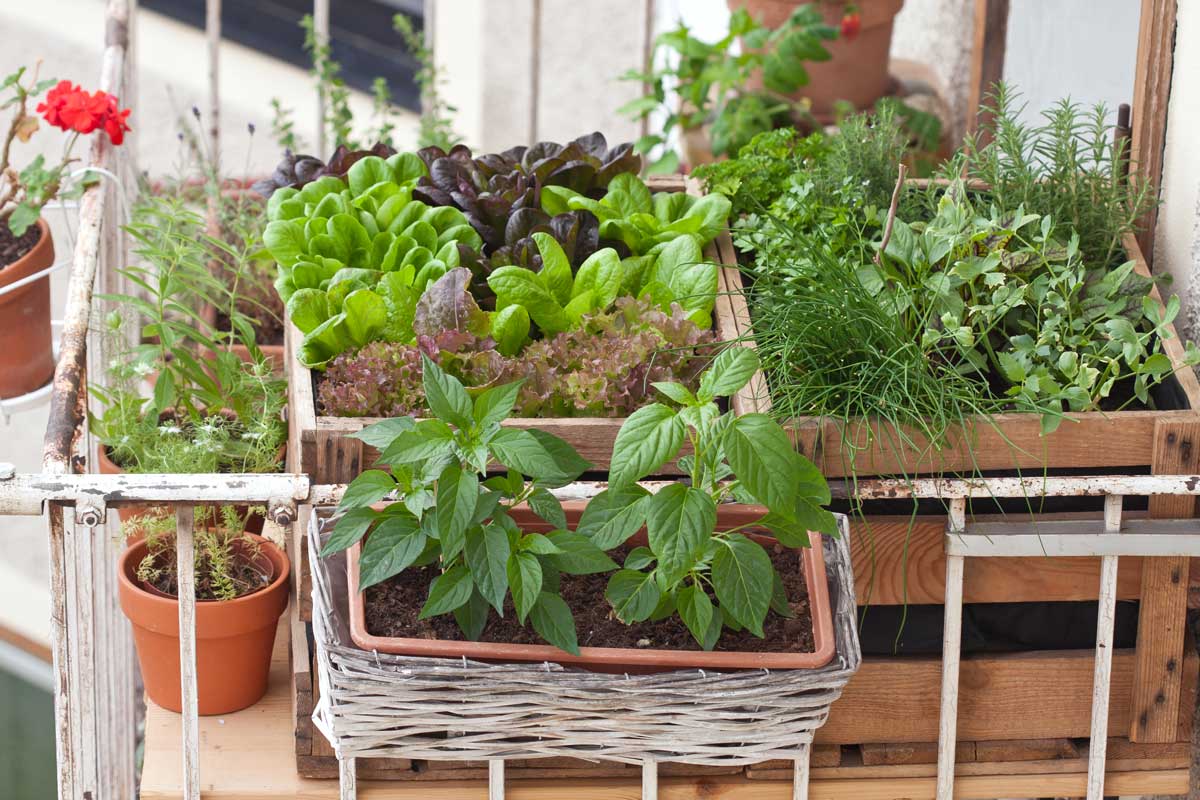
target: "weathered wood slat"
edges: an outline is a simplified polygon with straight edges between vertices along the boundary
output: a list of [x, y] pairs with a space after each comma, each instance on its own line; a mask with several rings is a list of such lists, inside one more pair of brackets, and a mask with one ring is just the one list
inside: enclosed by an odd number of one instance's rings
[[[1132, 702], [1134, 710], [1129, 736], [1135, 741], [1150, 742], [1173, 741], [1178, 723], [1181, 674], [1178, 667], [1182, 657], [1186, 625], [1189, 561], [1188, 557], [1150, 558], [1143, 562], [1141, 600], [1137, 643], [1138, 655], [1135, 671]], [[1156, 427], [1152, 468], [1155, 473], [1200, 470], [1200, 421], [1169, 423], [1163, 421]], [[1196, 498], [1191, 496], [1151, 497], [1148, 515], [1153, 518], [1189, 518], [1195, 516]]]

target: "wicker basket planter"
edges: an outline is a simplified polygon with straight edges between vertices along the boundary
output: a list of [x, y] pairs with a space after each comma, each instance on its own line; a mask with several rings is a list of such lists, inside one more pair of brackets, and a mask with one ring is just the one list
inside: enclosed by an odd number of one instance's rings
[[434, 658], [366, 652], [352, 644], [342, 555], [323, 560], [318, 557], [327, 516], [314, 513], [307, 536], [313, 575], [314, 635], [322, 696], [312, 718], [340, 758], [380, 757], [464, 761], [569, 757], [637, 764], [655, 760], [725, 767], [793, 757], [810, 742], [861, 661], [854, 616], [856, 609], [845, 521], [841, 538], [822, 541], [832, 613], [835, 654], [826, 666], [805, 670], [712, 671], [693, 669], [634, 675], [589, 672], [551, 663], [484, 663], [463, 658]]
[[[399, 638], [376, 636], [369, 633], [365, 623], [365, 596], [359, 589], [359, 559], [361, 541], [347, 552], [348, 597], [351, 639], [364, 650], [401, 655], [537, 662], [549, 661], [604, 672], [651, 672], [677, 668], [720, 669], [809, 669], [826, 666], [835, 656], [833, 615], [826, 582], [822, 579], [827, 570], [820, 535], [812, 534], [814, 546], [798, 551], [806, 584], [812, 621], [814, 647], [811, 652], [710, 652], [691, 650], [638, 649], [609, 647], [582, 647], [580, 656], [572, 656], [550, 645], [509, 644], [417, 638]], [[730, 504], [718, 507], [717, 529], [724, 530], [759, 520], [765, 512], [764, 507]], [[527, 509], [519, 507], [512, 512], [513, 520], [526, 532], [548, 532], [554, 528]], [[563, 505], [570, 526], [577, 525], [586, 501], [566, 501]], [[641, 533], [629, 541], [634, 545], [647, 545], [645, 534]], [[775, 542], [769, 537], [755, 537], [764, 545]]]

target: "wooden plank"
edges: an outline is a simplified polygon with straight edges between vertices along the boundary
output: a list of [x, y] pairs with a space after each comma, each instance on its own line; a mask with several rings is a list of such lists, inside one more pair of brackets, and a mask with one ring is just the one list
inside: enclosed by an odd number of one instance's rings
[[[944, 516], [869, 516], [851, 519], [851, 545], [857, 596], [861, 605], [942, 604], [945, 590]], [[1098, 591], [1100, 563], [1099, 558], [1048, 558], [1041, 556], [1029, 558], [967, 558], [964, 570], [964, 601], [970, 603], [999, 602], [1095, 600]], [[1118, 599], [1137, 599], [1141, 592], [1141, 558], [1127, 557], [1119, 561]], [[1056, 519], [1099, 519], [1099, 513], [1051, 515]], [[1001, 518], [983, 514], [975, 519], [984, 522]], [[1200, 583], [1200, 569], [1195, 579]]]
[[898, 431], [877, 422], [858, 421], [845, 427], [835, 420], [799, 417], [788, 423], [789, 434], [799, 449], [817, 463], [827, 477], [883, 475], [914, 476], [945, 473], [970, 474], [980, 470], [1070, 468], [1086, 474], [1088, 469], [1147, 466], [1152, 456], [1153, 428], [1159, 419], [1188, 419], [1191, 411], [1126, 411], [1107, 414], [1088, 412], [1064, 415], [1064, 421], [1052, 434], [1042, 435], [1040, 416], [1016, 413], [1000, 414], [971, 421], [966, 429], [948, 430], [943, 448], [938, 449], [916, 431]]
[[967, 123], [969, 133], [975, 133], [990, 123], [990, 116], [980, 112], [979, 108], [996, 83], [1003, 79], [1009, 0], [975, 0], [974, 46], [972, 56]]
[[[936, 742], [909, 742], [905, 743], [865, 743], [860, 745], [862, 763], [866, 766], [891, 766], [921, 764], [936, 764], [938, 748]], [[972, 741], [957, 741], [955, 761], [959, 764], [974, 762], [977, 758], [976, 743]]]
[[[1182, 675], [1179, 666], [1182, 661], [1186, 625], [1189, 561], [1186, 557], [1144, 559], [1135, 670], [1129, 736], [1133, 741], [1152, 742], [1174, 741], [1177, 730]], [[1155, 430], [1152, 470], [1158, 474], [1175, 474], [1200, 468], [1200, 421], [1182, 423], [1160, 423]], [[1196, 498], [1192, 496], [1155, 496], [1150, 499], [1149, 516], [1153, 518], [1195, 517]]]
[[[794, 769], [794, 764], [792, 760], [774, 759], [745, 767], [746, 776], [753, 779], [777, 779], [784, 777]], [[841, 765], [843, 756], [842, 745], [817, 745], [810, 746], [810, 768], [836, 767]]]
[[311, 755], [313, 738], [321, 735], [315, 731], [311, 718], [314, 697], [313, 684], [314, 673], [308, 643], [306, 625], [300, 618], [298, 601], [293, 600], [288, 612], [288, 629], [290, 633], [289, 640], [292, 711], [294, 724], [295, 753], [298, 758]]
[[1039, 739], [1004, 741], [982, 741], [974, 743], [975, 760], [983, 762], [1001, 762], [1036, 761], [1079, 758], [1080, 752], [1073, 740], [1065, 738]]
[[[1038, 652], [964, 657], [961, 662], [957, 739], [980, 740], [1052, 738], [1085, 738], [1089, 735], [1094, 659], [1092, 651], [1046, 651]], [[828, 723], [815, 734], [820, 743], [899, 742], [933, 741], [937, 739], [941, 665], [939, 658], [867, 658], [832, 708]], [[1113, 660], [1112, 695], [1109, 718], [1110, 730], [1125, 730], [1131, 718], [1128, 696], [1132, 682], [1134, 651], [1116, 649]]]
[[[1131, 172], [1135, 170], [1152, 184], [1152, 198], [1158, 199], [1163, 164], [1172, 72], [1177, 0], [1142, 0], [1135, 68], [1132, 128]], [[1152, 259], [1158, 208], [1156, 201], [1141, 220], [1138, 240]]]
[[[1170, 335], [1161, 342], [1163, 351], [1170, 359], [1173, 365], [1175, 378], [1187, 399], [1189, 408], [1193, 410], [1200, 410], [1200, 383], [1193, 368], [1186, 363], [1186, 347], [1173, 324], [1170, 328]], [[1135, 263], [1135, 272], [1145, 277], [1153, 277], [1147, 258], [1138, 238], [1128, 234], [1122, 240], [1128, 255]], [[1151, 285], [1149, 295], [1159, 305], [1160, 309], [1165, 309], [1162, 296], [1157, 283]]]

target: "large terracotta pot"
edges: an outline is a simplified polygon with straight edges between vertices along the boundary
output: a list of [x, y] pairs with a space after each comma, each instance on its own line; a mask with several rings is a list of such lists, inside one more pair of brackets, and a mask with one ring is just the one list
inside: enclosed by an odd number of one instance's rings
[[[199, 714], [204, 715], [226, 714], [251, 706], [265, 695], [278, 620], [288, 606], [289, 561], [284, 553], [266, 539], [248, 534], [260, 545], [262, 553], [271, 560], [275, 576], [269, 586], [255, 593], [227, 601], [199, 601], [196, 605], [196, 653]], [[130, 621], [147, 694], [158, 706], [177, 712], [181, 710], [178, 604], [177, 598], [157, 596], [141, 586], [136, 577], [137, 566], [149, 551], [145, 542], [140, 540], [126, 548], [119, 561], [119, 598], [122, 609]]]
[[[861, 17], [861, 31], [851, 40], [841, 38], [824, 44], [832, 58], [825, 62], [805, 62], [811, 82], [796, 93], [795, 98], [808, 98], [812, 104], [811, 111], [818, 120], [826, 122], [832, 121], [836, 101], [847, 101], [860, 110], [871, 108], [877, 100], [893, 92], [895, 85], [888, 71], [889, 55], [894, 18], [903, 6], [903, 0], [854, 0]], [[795, 0], [727, 0], [731, 10], [745, 6], [752, 16], [772, 28], [778, 28], [802, 2]], [[829, 24], [838, 26], [847, 4], [841, 0], [818, 0], [817, 4]], [[752, 82], [751, 88], [761, 88], [761, 77]]]
[[[51, 326], [49, 276], [45, 276], [0, 296], [0, 398], [11, 398], [29, 393], [47, 384], [53, 376], [55, 367]], [[50, 227], [40, 218], [36, 223], [41, 235], [33, 248], [13, 263], [0, 266], [0, 288], [36, 273], [52, 265], [55, 257]]]
[[[820, 534], [811, 533], [811, 546], [798, 551], [806, 583], [813, 628], [814, 651], [806, 653], [782, 652], [713, 652], [698, 650], [684, 650], [582, 647], [579, 656], [573, 656], [553, 646], [413, 638], [391, 638], [371, 635], [366, 629], [364, 596], [359, 590], [359, 543], [347, 552], [350, 625], [351, 639], [364, 650], [412, 656], [462, 658], [499, 662], [516, 661], [553, 662], [581, 667], [599, 672], [649, 673], [677, 669], [814, 669], [829, 664], [835, 653], [832, 611]], [[755, 521], [765, 513], [765, 507], [726, 503], [718, 508], [717, 529], [726, 530]], [[514, 520], [524, 531], [546, 532], [553, 528], [523, 506], [510, 512]], [[586, 503], [582, 501], [563, 502], [569, 526], [575, 529]], [[645, 529], [629, 542], [645, 545]], [[775, 539], [749, 534], [765, 545]]]

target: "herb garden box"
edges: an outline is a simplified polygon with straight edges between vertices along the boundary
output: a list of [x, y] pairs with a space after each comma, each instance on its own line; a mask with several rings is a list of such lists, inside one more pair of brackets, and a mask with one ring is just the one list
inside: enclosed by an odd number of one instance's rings
[[[1183, 346], [1172, 326], [1163, 347], [1175, 375], [1160, 386], [1155, 398], [1166, 409], [1069, 413], [1054, 432], [1043, 433], [1039, 414], [1006, 414], [978, 418], [949, 437], [950, 446], [930, 453], [914, 433], [915, 447], [896, 446], [897, 434], [881, 424], [863, 422], [847, 433], [836, 419], [796, 418], [788, 427], [795, 443], [828, 476], [960, 476], [986, 471], [999, 474], [1200, 473], [1200, 388], [1191, 367], [1183, 362]], [[1149, 754], [1156, 743], [1189, 742], [1196, 691], [1194, 648], [1184, 640], [1189, 568], [1187, 558], [1122, 559], [1118, 600], [1140, 600], [1137, 646], [1115, 650], [1110, 730], [1129, 739], [1123, 747]], [[1089, 730], [1093, 660], [1092, 650], [1022, 650], [1018, 652], [980, 654], [963, 659], [958, 738], [962, 742], [1086, 738]], [[911, 501], [905, 501], [900, 514], [869, 501], [851, 523], [858, 594], [868, 606], [942, 605], [944, 598], [946, 517], [927, 505], [913, 518]], [[937, 741], [940, 662], [936, 657], [868, 656], [817, 740], [828, 743], [878, 743], [926, 745]], [[973, 559], [967, 562], [964, 602], [985, 604], [1094, 601], [1098, 596], [1100, 559], [1048, 558], [1032, 559]], [[771, 404], [764, 377], [733, 399], [737, 413], [768, 410]], [[1157, 517], [1191, 517], [1196, 509], [1191, 499], [1151, 499], [1148, 514]], [[1140, 275], [1150, 274], [1135, 239], [1128, 235], [1124, 244]], [[743, 301], [735, 300], [739, 336], [751, 336], [750, 314]], [[1099, 519], [1094, 504], [1058, 508]], [[995, 506], [976, 502], [976, 515], [995, 511]], [[899, 625], [899, 615], [886, 615], [888, 625]], [[1012, 507], [1011, 514], [1031, 514], [1031, 509]], [[1149, 295], [1163, 308], [1156, 288]]]

